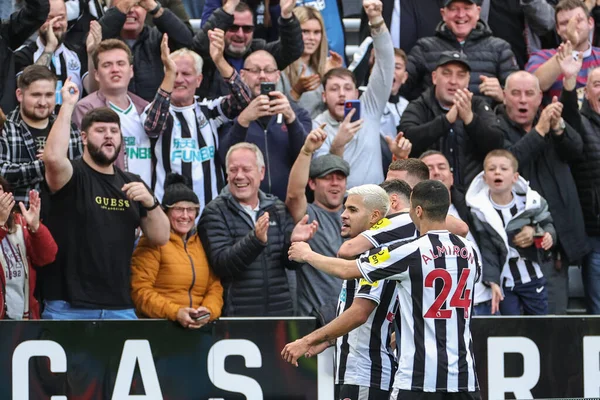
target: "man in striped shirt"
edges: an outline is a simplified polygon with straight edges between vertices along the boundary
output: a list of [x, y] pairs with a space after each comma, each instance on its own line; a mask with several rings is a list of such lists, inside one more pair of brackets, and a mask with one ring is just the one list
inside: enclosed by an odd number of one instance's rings
[[[447, 188], [440, 182], [428, 180], [415, 185], [412, 193], [410, 215], [422, 236], [405, 244], [399, 243], [374, 250], [355, 261], [328, 258], [312, 252], [308, 244], [299, 242], [292, 245], [289, 252], [290, 259], [301, 262], [306, 262], [327, 273], [346, 279], [362, 277], [368, 282], [376, 282], [385, 279], [397, 281], [401, 314], [401, 334], [399, 352], [399, 363], [390, 399], [413, 399], [444, 398], [453, 392], [452, 399], [480, 399], [479, 387], [476, 375], [470, 330], [470, 321], [474, 282], [479, 272], [479, 262], [471, 242], [447, 231], [445, 220], [449, 206], [449, 196]], [[320, 332], [317, 343], [330, 340], [346, 328], [341, 324]], [[288, 354], [283, 354], [290, 361], [296, 361]]]
[[[290, 362], [297, 365], [297, 358], [309, 351], [313, 355], [318, 354], [330, 345], [336, 344], [336, 398], [356, 400], [388, 400], [396, 366], [390, 337], [397, 308], [397, 294], [395, 284], [388, 281], [368, 282], [364, 279], [351, 279], [343, 282], [338, 303], [337, 318], [326, 326], [286, 346], [282, 353], [285, 359], [287, 354], [292, 354]], [[349, 190], [342, 219], [342, 236], [354, 238], [361, 232], [376, 226], [389, 211], [389, 196], [382, 188], [376, 185], [369, 184], [355, 187]], [[326, 341], [320, 340], [321, 332], [343, 325], [343, 330], [335, 330], [339, 333]], [[411, 236], [415, 236], [414, 225]]]
[[545, 92], [545, 103], [549, 103], [554, 96], [559, 97], [563, 86], [563, 76], [559, 62], [559, 58], [561, 51], [567, 50], [572, 53], [575, 58], [581, 55], [583, 59], [583, 66], [578, 74], [576, 87], [580, 104], [583, 99], [583, 94], [589, 70], [600, 65], [600, 49], [591, 45], [591, 35], [594, 29], [594, 21], [584, 2], [579, 0], [561, 0], [555, 8], [556, 30], [564, 43], [557, 49], [545, 49], [537, 51], [531, 55], [525, 69], [534, 74], [539, 80], [541, 89]]
[[338, 257], [349, 259], [354, 259], [361, 254], [371, 249], [395, 243], [402, 240], [414, 239], [417, 235], [416, 229], [408, 213], [410, 205], [410, 200], [411, 188], [405, 181], [399, 180], [389, 180], [379, 185], [387, 192], [390, 202], [390, 209], [387, 216], [376, 222], [373, 226], [354, 237], [344, 242], [339, 249], [338, 253]]

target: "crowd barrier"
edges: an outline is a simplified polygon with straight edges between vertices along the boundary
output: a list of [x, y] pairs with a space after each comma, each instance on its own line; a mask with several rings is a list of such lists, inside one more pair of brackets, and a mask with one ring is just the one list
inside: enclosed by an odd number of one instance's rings
[[[164, 321], [0, 321], [0, 399], [26, 400], [30, 399], [75, 400], [101, 399], [230, 400], [333, 400], [333, 361], [332, 348], [316, 359], [301, 359], [298, 369], [285, 363], [279, 353], [286, 343], [313, 331], [315, 321], [311, 318], [273, 319], [239, 319], [225, 318], [200, 330], [185, 330], [175, 323]], [[474, 348], [483, 399], [571, 397], [600, 397], [600, 317], [512, 318], [475, 318], [472, 323]]]

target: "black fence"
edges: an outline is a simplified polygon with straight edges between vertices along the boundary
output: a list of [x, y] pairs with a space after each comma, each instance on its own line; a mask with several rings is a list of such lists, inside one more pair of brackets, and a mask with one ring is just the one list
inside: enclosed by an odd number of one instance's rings
[[[315, 327], [313, 318], [292, 319], [224, 319], [196, 331], [185, 330], [175, 323], [164, 321], [56, 321], [0, 322], [0, 399], [26, 400], [30, 399], [77, 400], [99, 399], [240, 400], [283, 400], [333, 400], [332, 351], [316, 359], [301, 359], [298, 369], [281, 360], [280, 353], [285, 344], [310, 332]], [[474, 318], [472, 325], [474, 348], [482, 395], [484, 399], [574, 397], [600, 397], [600, 317], [514, 318]]]

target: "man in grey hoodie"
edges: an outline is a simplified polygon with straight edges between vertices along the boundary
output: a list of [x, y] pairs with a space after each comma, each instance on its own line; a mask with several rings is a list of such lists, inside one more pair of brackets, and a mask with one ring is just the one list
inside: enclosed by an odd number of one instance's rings
[[381, 14], [382, 6], [380, 0], [364, 0], [363, 6], [369, 19], [375, 54], [375, 64], [366, 90], [361, 98], [360, 117], [357, 121], [351, 123], [352, 112], [344, 116], [345, 101], [358, 99], [358, 91], [355, 76], [346, 68], [336, 68], [329, 71], [323, 78], [324, 93], [322, 98], [328, 109], [314, 119], [314, 128], [325, 123], [326, 140], [322, 147], [317, 151], [316, 156], [331, 153], [344, 158], [350, 165], [351, 174], [348, 178], [348, 188], [364, 184], [380, 184], [384, 179], [383, 170], [378, 167], [382, 165], [379, 135], [381, 115], [386, 106], [392, 87], [394, 72], [394, 53], [392, 41]]

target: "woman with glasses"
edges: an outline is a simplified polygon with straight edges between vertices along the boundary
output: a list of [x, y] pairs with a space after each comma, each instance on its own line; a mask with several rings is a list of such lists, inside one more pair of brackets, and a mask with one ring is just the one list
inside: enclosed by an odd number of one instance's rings
[[27, 319], [40, 319], [39, 303], [34, 296], [36, 277], [36, 268], [52, 263], [55, 259], [58, 248], [50, 232], [40, 221], [41, 200], [39, 194], [34, 190], [29, 191], [29, 208], [27, 209], [22, 202], [19, 203], [20, 213], [14, 211], [15, 201], [10, 186], [4, 178], [0, 176], [0, 263], [1, 267], [0, 282], [0, 319], [22, 320]]
[[300, 106], [308, 111], [313, 119], [325, 109], [322, 99], [323, 88], [321, 84], [321, 78], [329, 69], [343, 66], [343, 61], [340, 55], [332, 51], [328, 58], [328, 44], [323, 19], [319, 11], [312, 7], [306, 6], [295, 7], [293, 12], [300, 23], [304, 45], [304, 51], [301, 57], [285, 69], [282, 78], [283, 92]]
[[145, 236], [141, 238], [132, 258], [132, 299], [139, 314], [152, 318], [164, 318], [178, 322], [185, 328], [196, 329], [220, 317], [223, 304], [223, 289], [219, 279], [213, 273], [210, 267], [203, 247], [195, 228], [200, 205], [197, 195], [190, 189], [184, 176], [171, 173], [165, 178], [165, 189], [162, 205], [170, 221], [171, 233], [169, 242], [163, 246], [151, 246]]

